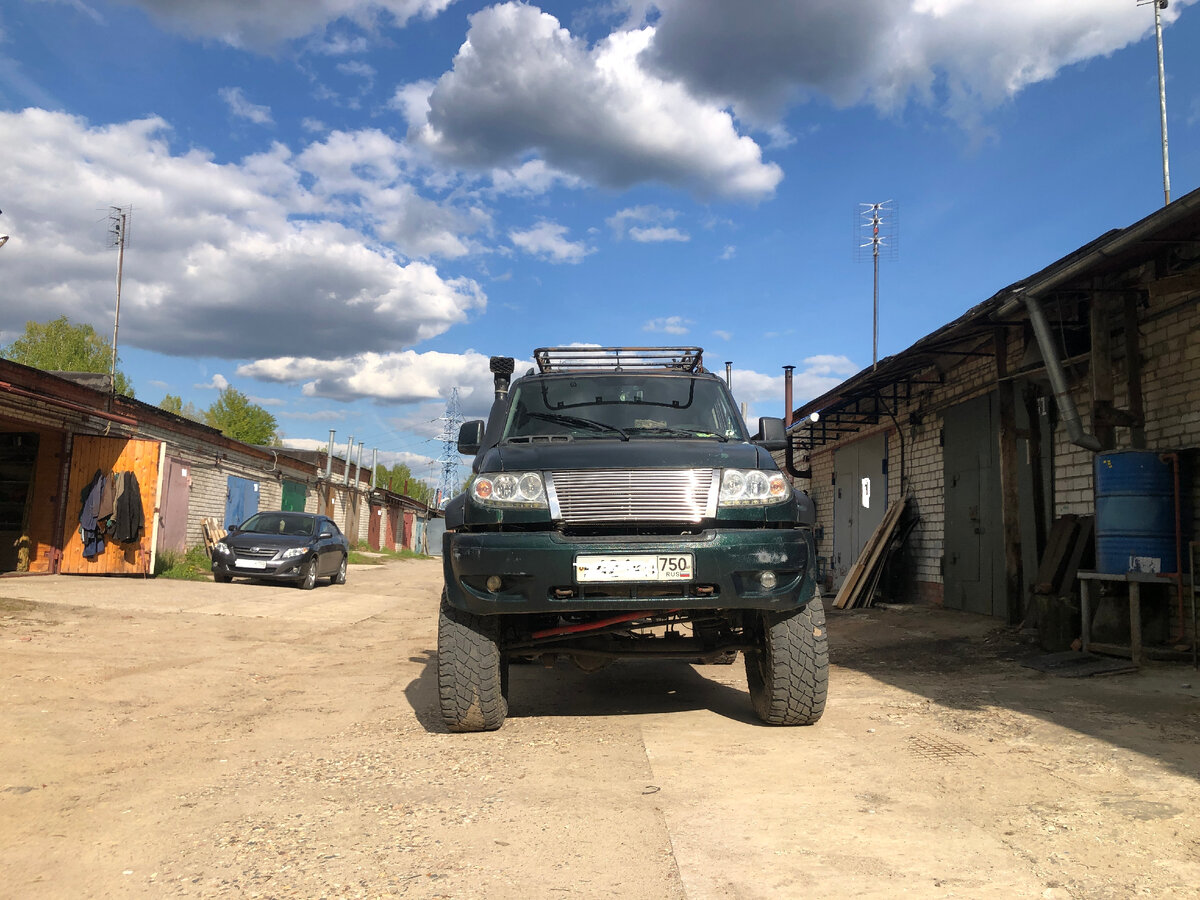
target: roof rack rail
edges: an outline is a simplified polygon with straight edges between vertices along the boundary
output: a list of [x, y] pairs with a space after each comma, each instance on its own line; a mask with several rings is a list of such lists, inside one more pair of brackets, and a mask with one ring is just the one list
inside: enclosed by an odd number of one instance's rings
[[611, 372], [631, 370], [657, 369], [676, 370], [697, 373], [705, 373], [702, 363], [702, 348], [696, 347], [550, 347], [536, 349], [533, 354], [539, 370], [542, 374], [566, 372], [597, 371]]

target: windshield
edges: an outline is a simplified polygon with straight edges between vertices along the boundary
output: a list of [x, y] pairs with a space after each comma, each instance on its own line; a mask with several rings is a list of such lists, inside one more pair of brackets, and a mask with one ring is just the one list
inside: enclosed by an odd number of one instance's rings
[[503, 439], [542, 436], [571, 436], [577, 438], [628, 440], [644, 438], [679, 438], [727, 440], [746, 440], [744, 428], [723, 385], [714, 379], [634, 373], [627, 375], [583, 375], [540, 378], [514, 387]]
[[313, 534], [314, 521], [311, 517], [290, 515], [283, 513], [260, 513], [251, 517], [241, 526], [241, 530], [258, 533], [300, 536], [309, 536]]

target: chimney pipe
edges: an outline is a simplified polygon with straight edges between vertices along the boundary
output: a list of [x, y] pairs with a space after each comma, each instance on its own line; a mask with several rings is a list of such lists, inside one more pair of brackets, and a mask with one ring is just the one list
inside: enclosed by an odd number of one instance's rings
[[327, 456], [325, 476], [325, 480], [327, 481], [331, 478], [332, 464], [332, 457], [334, 449], [334, 442], [335, 430], [331, 429], [329, 433], [329, 440], [327, 452]]
[[727, 387], [731, 388], [731, 373], [732, 361], [725, 361]]
[[376, 487], [377, 483], [378, 453], [378, 448], [373, 448], [373, 461], [371, 479], [371, 487], [373, 491]]
[[786, 428], [791, 426], [793, 421], [793, 375], [794, 365], [783, 365], [785, 373], [785, 384], [784, 388], [785, 392], [784, 400], [785, 404], [785, 411], [784, 419]]

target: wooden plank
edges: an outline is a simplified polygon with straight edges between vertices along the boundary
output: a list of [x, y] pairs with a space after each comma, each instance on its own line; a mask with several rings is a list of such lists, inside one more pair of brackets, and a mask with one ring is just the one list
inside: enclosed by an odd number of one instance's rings
[[853, 608], [858, 597], [864, 578], [869, 575], [873, 564], [878, 558], [906, 504], [906, 500], [902, 498], [891, 506], [864, 547], [854, 565], [843, 582], [834, 602], [836, 608]]
[[874, 592], [891, 537], [903, 511], [904, 502], [896, 504], [891, 508], [872, 539], [872, 549], [865, 566], [862, 577], [848, 603], [849, 608], [869, 605]]
[[1031, 593], [1055, 596], [1062, 581], [1062, 571], [1071, 548], [1078, 525], [1078, 517], [1071, 513], [1056, 520], [1053, 525], [1040, 563], [1035, 582], [1031, 589]]

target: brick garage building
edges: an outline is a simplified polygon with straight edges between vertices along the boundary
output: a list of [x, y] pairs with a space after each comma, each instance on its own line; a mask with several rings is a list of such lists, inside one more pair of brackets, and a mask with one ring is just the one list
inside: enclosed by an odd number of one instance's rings
[[[423, 505], [389, 491], [373, 489], [371, 473], [326, 452], [306, 452], [248, 445], [225, 437], [217, 430], [128, 397], [116, 396], [88, 384], [0, 359], [0, 574], [17, 572], [79, 574], [147, 574], [153, 572], [155, 556], [164, 549], [181, 551], [203, 543], [202, 521], [208, 517], [226, 525], [242, 521], [259, 508], [319, 511], [333, 518], [353, 543], [368, 540], [372, 507], [401, 509], [425, 519], [430, 513]], [[96, 472], [132, 471], [137, 478], [145, 525], [136, 541], [121, 545], [110, 542], [100, 555], [85, 558], [79, 532], [80, 493]], [[372, 543], [396, 549], [395, 533]]]
[[[1196, 190], [1126, 229], [1111, 231], [1040, 272], [1010, 286], [913, 345], [793, 410], [788, 389], [789, 452], [777, 455], [817, 503], [820, 558], [827, 589], [837, 590], [891, 505], [906, 501], [899, 532], [912, 528], [882, 587], [888, 593], [1020, 622], [1028, 616], [1034, 579], [1060, 518], [1096, 514], [1095, 460], [1108, 451], [1143, 450], [1182, 470], [1180, 517], [1184, 541], [1197, 535], [1197, 478], [1187, 487], [1200, 437], [1200, 195]], [[1156, 604], [1172, 642], [1192, 642], [1189, 594], [1183, 588], [1167, 590], [1167, 604]], [[1187, 543], [1183, 544], [1182, 570], [1187, 572]]]

